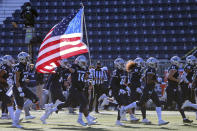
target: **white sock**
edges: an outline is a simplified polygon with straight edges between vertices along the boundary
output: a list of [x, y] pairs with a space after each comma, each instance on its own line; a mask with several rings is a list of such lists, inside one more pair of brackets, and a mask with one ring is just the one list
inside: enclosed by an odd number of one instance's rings
[[14, 123], [18, 124], [19, 123], [20, 113], [21, 115], [21, 110], [17, 108], [15, 112], [14, 121]]
[[79, 112], [78, 119], [82, 119], [83, 113], [81, 112]]
[[54, 106], [53, 111], [57, 111], [58, 110], [56, 106], [55, 108]]
[[191, 103], [190, 106], [195, 109], [197, 109], [197, 104], [195, 104]]
[[197, 119], [197, 111], [196, 113], [196, 121]]
[[13, 122], [14, 120], [14, 111], [13, 106], [9, 106], [8, 109], [9, 114], [12, 120]]
[[27, 99], [24, 103], [24, 107], [23, 108], [25, 112], [25, 116], [30, 116], [30, 106], [32, 105], [32, 101], [29, 99]]
[[161, 113], [161, 107], [156, 107], [157, 117], [158, 117], [158, 121], [162, 120]]
[[134, 102], [124, 107], [125, 110], [131, 109], [132, 108], [136, 108], [137, 107], [136, 102]]
[[7, 113], [2, 113], [2, 115], [7, 115]]
[[115, 121], [118, 122], [120, 123], [120, 120]]
[[134, 115], [132, 114], [130, 114], [130, 118], [134, 118]]
[[32, 103], [33, 102], [29, 99], [27, 99], [24, 103], [24, 107], [29, 107]]
[[87, 122], [90, 122], [91, 120], [90, 116], [88, 115], [86, 118]]

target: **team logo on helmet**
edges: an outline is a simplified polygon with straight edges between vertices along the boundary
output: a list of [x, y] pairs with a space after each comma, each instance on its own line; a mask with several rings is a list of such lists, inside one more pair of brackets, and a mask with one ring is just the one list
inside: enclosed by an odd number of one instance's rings
[[147, 58], [146, 64], [147, 62], [147, 66], [153, 68], [157, 68], [158, 60], [156, 58], [152, 57], [151, 56], [148, 60]]
[[116, 60], [115, 58], [114, 64], [115, 68], [117, 68], [121, 70], [124, 70], [125, 68], [125, 61], [121, 58], [117, 58]]

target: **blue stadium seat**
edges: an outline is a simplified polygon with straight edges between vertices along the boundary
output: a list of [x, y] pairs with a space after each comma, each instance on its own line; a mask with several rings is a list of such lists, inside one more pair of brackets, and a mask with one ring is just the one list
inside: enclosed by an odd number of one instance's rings
[[[86, 23], [88, 30], [89, 41], [91, 45], [90, 49], [92, 52], [92, 57], [96, 59], [100, 58], [105, 59], [109, 59], [116, 58], [118, 54], [126, 59], [134, 56], [141, 55], [144, 57], [153, 56], [163, 58], [168, 58], [174, 54], [171, 52], [177, 52], [181, 56], [188, 51], [193, 48], [196, 42], [196, 38], [197, 30], [194, 28], [197, 24], [196, 18], [197, 18], [195, 3], [196, 4], [197, 0], [148, 0], [150, 1], [143, 0], [133, 1], [121, 0], [123, 1], [115, 0], [107, 0], [103, 1], [88, 1], [84, 3], [87, 8], [85, 8]], [[64, 17], [71, 13], [75, 9], [79, 7], [79, 2], [70, 0], [66, 1], [48, 0], [32, 0], [32, 5], [37, 9], [39, 16], [36, 20], [35, 28], [38, 36], [43, 38], [45, 34], [49, 31], [51, 27], [60, 21]], [[23, 26], [23, 22], [20, 17], [20, 10], [16, 10], [12, 16], [12, 17], [7, 18], [3, 25], [0, 25], [0, 37], [2, 38], [0, 41], [0, 46], [8, 43], [13, 45], [15, 43], [21, 45], [24, 43], [25, 31], [22, 31]], [[18, 34], [14, 33], [10, 33], [14, 29], [10, 23], [14, 20], [18, 22], [18, 29], [15, 30]], [[6, 52], [9, 52], [9, 48], [5, 50], [0, 48]], [[131, 54], [125, 53], [125, 51], [129, 52], [132, 51]], [[13, 48], [13, 52], [18, 51]], [[178, 51], [183, 49], [185, 52]]]

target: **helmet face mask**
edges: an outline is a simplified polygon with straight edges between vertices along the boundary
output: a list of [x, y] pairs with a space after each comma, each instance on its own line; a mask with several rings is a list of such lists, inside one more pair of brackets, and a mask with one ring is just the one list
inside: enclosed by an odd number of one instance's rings
[[137, 57], [134, 61], [138, 66], [144, 68], [145, 67], [145, 63], [143, 59], [141, 57]]
[[6, 55], [1, 59], [3, 60], [3, 64], [5, 64], [11, 67], [15, 62], [14, 58], [10, 55]]
[[114, 62], [115, 68], [117, 68], [121, 70], [125, 70], [125, 61], [121, 58], [117, 58], [117, 60], [116, 58]]
[[146, 62], [148, 67], [154, 68], [157, 69], [158, 64], [158, 60], [156, 58], [152, 57], [151, 57], [146, 61], [148, 62]]
[[186, 57], [186, 63], [191, 65], [195, 65], [197, 61], [195, 56], [191, 55], [190, 55]]
[[27, 64], [30, 62], [30, 57], [28, 53], [24, 52], [20, 52], [17, 57], [18, 57], [18, 60], [20, 63]]
[[83, 55], [78, 56], [75, 60], [75, 63], [81, 67], [81, 68], [86, 69], [87, 67], [87, 60], [85, 56]]
[[62, 59], [60, 62], [61, 67], [66, 68], [69, 63], [67, 59]]
[[179, 67], [180, 65], [180, 61], [181, 61], [180, 57], [177, 56], [173, 56], [170, 60], [171, 64], [175, 65]]

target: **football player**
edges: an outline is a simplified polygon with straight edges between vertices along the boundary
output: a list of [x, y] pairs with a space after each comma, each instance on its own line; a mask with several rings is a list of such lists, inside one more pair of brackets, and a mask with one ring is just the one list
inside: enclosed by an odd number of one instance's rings
[[[131, 60], [127, 62], [126, 69], [128, 73], [128, 84], [127, 84], [130, 90], [130, 98], [131, 102], [138, 101], [139, 101], [142, 94], [141, 82], [142, 74], [143, 70], [142, 69], [144, 66], [144, 60], [142, 58], [138, 57], [133, 61], [131, 61]], [[139, 119], [134, 116], [135, 108], [133, 108], [131, 113], [130, 116], [130, 120], [133, 121], [138, 121]]]
[[191, 55], [190, 55], [186, 57], [186, 64], [184, 68], [184, 71], [181, 77], [182, 78], [181, 81], [180, 85], [181, 87], [182, 92], [182, 96], [184, 100], [185, 102], [185, 100], [189, 100], [194, 103], [195, 101], [194, 92], [193, 88], [194, 89], [192, 86], [192, 78], [194, 74], [194, 69], [196, 58], [195, 56]]
[[3, 65], [1, 66], [0, 75], [0, 84], [2, 91], [2, 104], [5, 103], [4, 106], [5, 104], [6, 111], [8, 108], [8, 111], [13, 122], [14, 117], [13, 100], [12, 94], [11, 91], [12, 93], [13, 82], [13, 78], [12, 67], [15, 62], [14, 58], [10, 55], [6, 55], [2, 58], [3, 62]]
[[[61, 60], [60, 61], [60, 66], [55, 69], [55, 73], [51, 74], [50, 75], [46, 86], [49, 88], [51, 96], [52, 102], [53, 104], [46, 105], [45, 109], [45, 113], [43, 115], [40, 119], [44, 125], [45, 123], [46, 125], [46, 120], [49, 116], [50, 115], [55, 111], [58, 112], [57, 107], [58, 105], [63, 103], [66, 102], [66, 99], [64, 95], [63, 94], [64, 83], [67, 81], [64, 79], [65, 75], [69, 72], [70, 74], [70, 72], [66, 67], [67, 64], [68, 66], [68, 61], [67, 59], [63, 59]], [[68, 106], [67, 104], [66, 106]], [[49, 108], [46, 108], [47, 107]]]
[[146, 102], [150, 99], [154, 102], [156, 106], [156, 110], [158, 119], [158, 125], [165, 125], [169, 123], [163, 120], [162, 121], [162, 117], [161, 112], [162, 114], [161, 104], [159, 100], [158, 96], [154, 89], [155, 89], [155, 85], [157, 82], [157, 71], [156, 73], [158, 61], [156, 58], [152, 57], [151, 56], [148, 60], [147, 58], [147, 68], [145, 72], [144, 77], [145, 86], [143, 90], [143, 93], [141, 97], [139, 102], [137, 102], [137, 105], [140, 106], [142, 114], [143, 119], [142, 122], [143, 123], [147, 124], [151, 123], [146, 117], [146, 105], [145, 107]]
[[84, 114], [88, 123], [88, 125], [91, 125], [96, 123], [96, 122], [92, 120], [91, 116], [89, 115], [88, 108], [88, 100], [86, 96], [85, 97], [85, 92], [83, 91], [85, 86], [85, 83], [88, 78], [89, 73], [87, 71], [87, 60], [85, 56], [81, 55], [75, 59], [75, 64], [72, 65], [72, 67], [69, 63], [65, 63], [65, 67], [70, 70], [71, 76], [71, 86], [69, 92], [68, 100], [66, 100], [66, 102], [57, 106], [57, 107], [51, 109], [49, 113], [50, 114], [52, 113], [50, 112], [56, 111], [64, 107], [66, 107], [73, 104], [77, 104], [80, 105], [79, 114], [77, 122], [82, 125], [85, 126], [86, 126], [86, 124], [82, 119], [82, 115]]
[[[197, 100], [197, 61], [196, 59], [195, 65], [195, 69], [193, 70], [195, 70], [193, 78], [192, 87], [193, 87], [195, 91], [195, 96]], [[197, 111], [196, 113], [196, 121], [197, 119]]]
[[126, 84], [127, 72], [125, 70], [125, 61], [121, 58], [116, 58], [114, 62], [115, 69], [112, 74], [112, 77], [110, 85], [112, 90], [112, 94], [117, 102], [119, 106], [117, 119], [116, 121], [116, 125], [123, 126], [121, 125], [125, 125], [119, 121], [121, 120], [121, 117], [123, 117], [126, 111], [132, 108], [136, 107], [136, 103], [133, 104], [132, 102], [130, 105], [129, 97], [129, 93], [127, 89], [125, 88], [127, 87]]
[[177, 103], [179, 111], [183, 119], [183, 122], [186, 123], [192, 123], [193, 121], [186, 118], [183, 108], [182, 110], [181, 107], [184, 101], [183, 100], [181, 96], [181, 92], [179, 90], [179, 84], [181, 79], [179, 75], [179, 71], [180, 59], [178, 56], [173, 56], [170, 60], [171, 64], [170, 68], [168, 70], [168, 78], [167, 76], [168, 81], [168, 85], [166, 89], [167, 97], [167, 102], [166, 106], [168, 107], [168, 106], [172, 105], [172, 101], [175, 101]]
[[30, 59], [30, 57], [28, 53], [24, 52], [20, 52], [17, 57], [18, 57], [18, 63], [14, 67], [14, 83], [13, 92], [15, 100], [17, 106], [14, 117], [13, 127], [19, 128], [23, 128], [21, 127], [23, 126], [19, 125], [19, 121], [20, 115], [24, 105], [24, 97], [28, 98], [34, 103], [36, 103], [38, 100], [37, 96], [27, 88], [27, 84], [29, 81], [29, 79], [27, 79], [28, 74], [28, 70], [29, 66], [28, 66]]

